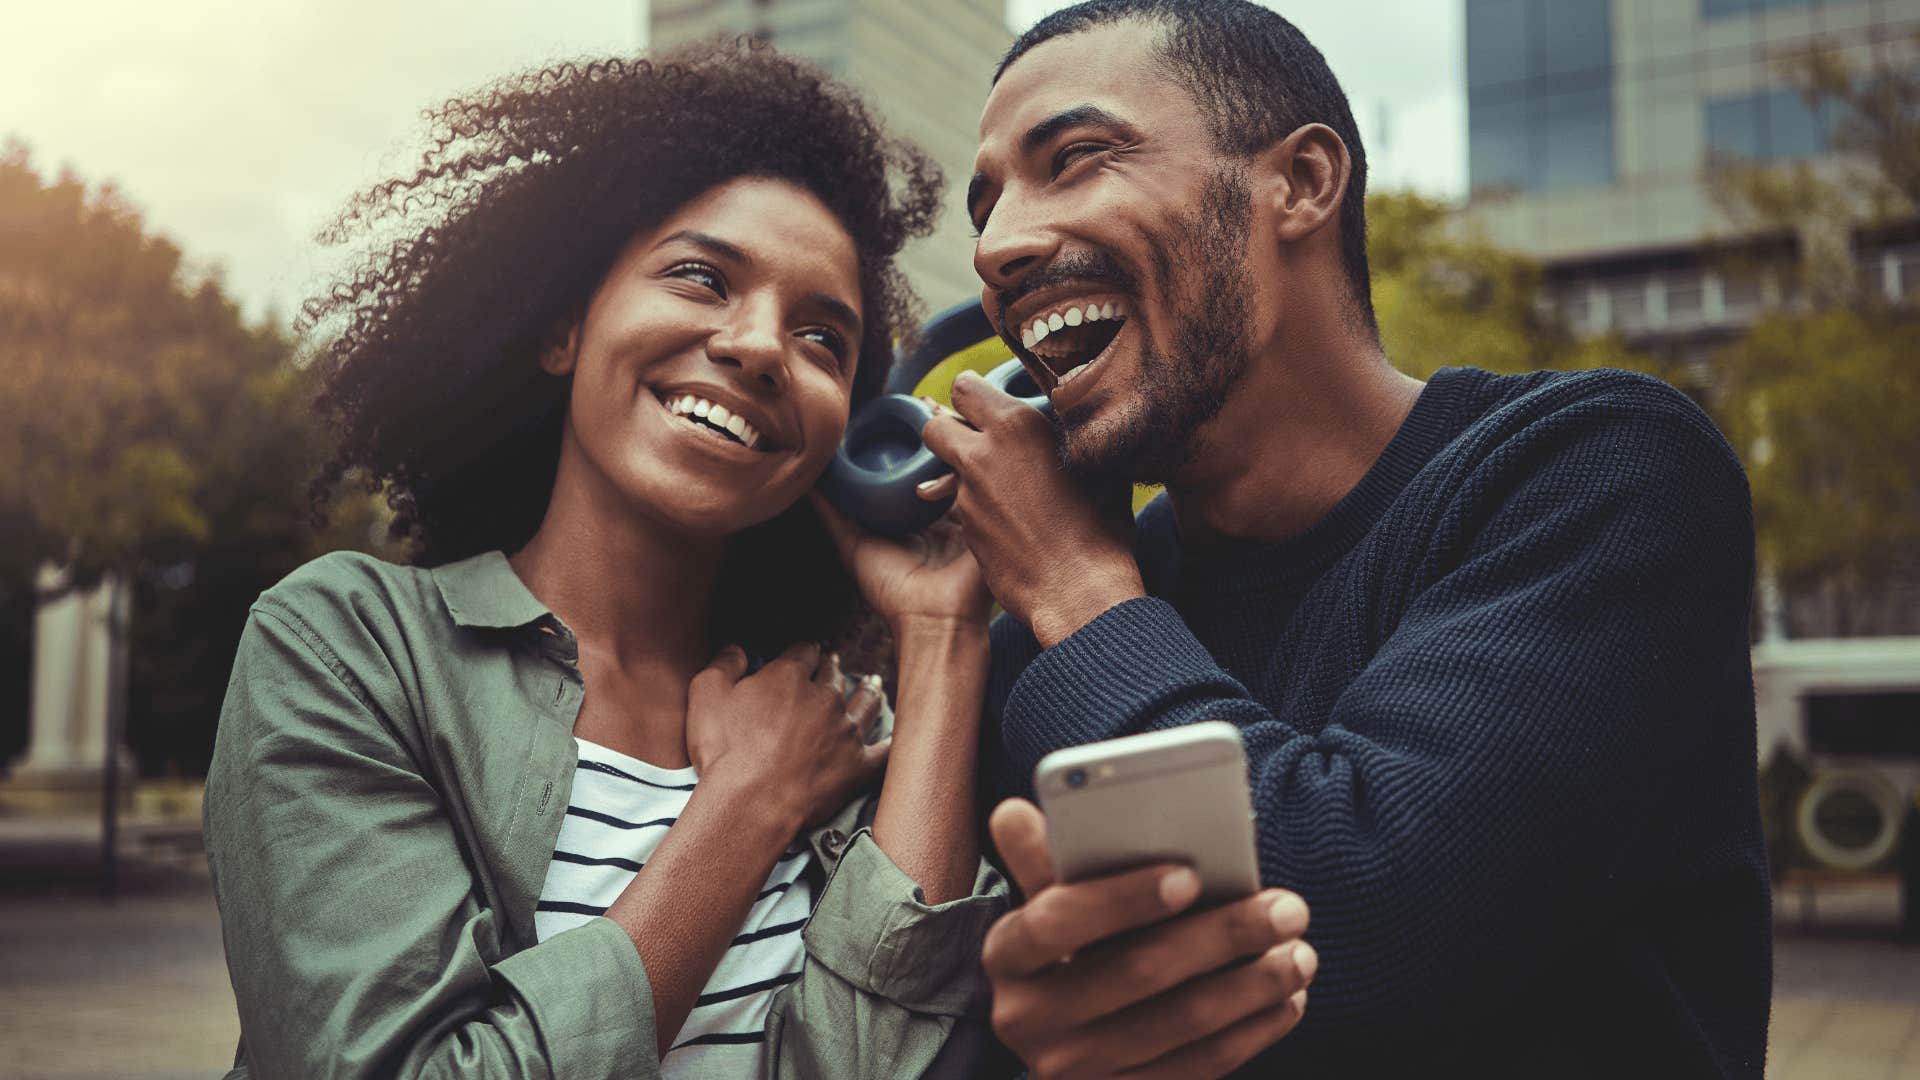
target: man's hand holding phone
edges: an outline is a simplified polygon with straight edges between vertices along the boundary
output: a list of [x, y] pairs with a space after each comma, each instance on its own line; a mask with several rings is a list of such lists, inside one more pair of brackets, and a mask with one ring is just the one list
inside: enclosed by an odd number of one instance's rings
[[1200, 877], [1187, 867], [1163, 863], [1068, 883], [1055, 882], [1045, 817], [1034, 804], [1014, 798], [996, 807], [989, 824], [997, 849], [1028, 901], [998, 920], [986, 938], [982, 959], [994, 990], [993, 1025], [999, 1038], [1022, 1058], [1036, 1080], [1070, 1077], [1215, 1077], [1229, 1072], [1290, 1032], [1302, 1015], [1318, 957], [1300, 937], [1308, 927], [1308, 908], [1297, 895], [1275, 888], [1198, 912], [1191, 910], [1200, 893]]

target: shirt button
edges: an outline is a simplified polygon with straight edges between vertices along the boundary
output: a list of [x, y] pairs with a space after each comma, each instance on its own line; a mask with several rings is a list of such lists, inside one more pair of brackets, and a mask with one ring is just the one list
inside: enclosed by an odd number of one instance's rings
[[821, 846], [828, 855], [837, 858], [843, 853], [848, 843], [848, 837], [838, 829], [828, 829], [821, 837]]

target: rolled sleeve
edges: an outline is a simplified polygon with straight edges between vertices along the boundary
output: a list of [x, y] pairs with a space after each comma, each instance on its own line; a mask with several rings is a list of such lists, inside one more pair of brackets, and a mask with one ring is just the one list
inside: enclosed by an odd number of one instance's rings
[[969, 896], [936, 905], [927, 905], [920, 887], [879, 848], [866, 828], [854, 835], [822, 894], [803, 935], [809, 956], [855, 987], [915, 1012], [957, 1016], [978, 1010], [986, 1000], [987, 986], [980, 964], [980, 949], [988, 928], [1007, 909], [1008, 887], [1002, 876], [982, 859]]
[[[651, 989], [640, 957], [629, 936], [614, 922], [601, 916], [496, 963], [493, 973], [518, 996], [536, 1023], [555, 1076], [656, 1076], [659, 1072]], [[580, 994], [581, 985], [595, 986], [596, 993]]]

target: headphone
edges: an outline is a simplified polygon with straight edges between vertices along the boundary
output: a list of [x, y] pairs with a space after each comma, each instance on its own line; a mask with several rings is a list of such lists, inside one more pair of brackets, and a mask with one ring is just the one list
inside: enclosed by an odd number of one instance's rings
[[952, 499], [930, 502], [917, 497], [917, 485], [950, 473], [952, 469], [923, 445], [919, 433], [934, 413], [918, 395], [946, 398], [954, 379], [963, 369], [982, 373], [993, 385], [1052, 417], [1053, 411], [1047, 397], [999, 335], [978, 301], [966, 301], [935, 314], [924, 324], [912, 347], [895, 361], [882, 395], [861, 407], [850, 420], [840, 446], [821, 481], [821, 489], [836, 507], [869, 532], [897, 538], [925, 529], [949, 509]]

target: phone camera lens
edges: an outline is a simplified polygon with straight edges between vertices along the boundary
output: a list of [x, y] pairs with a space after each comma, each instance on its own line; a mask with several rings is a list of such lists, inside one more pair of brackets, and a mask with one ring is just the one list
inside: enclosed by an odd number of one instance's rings
[[1083, 788], [1087, 783], [1088, 775], [1085, 769], [1076, 768], [1068, 771], [1065, 776], [1065, 781], [1068, 787], [1075, 789]]

